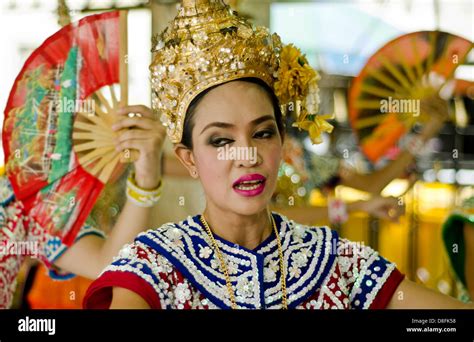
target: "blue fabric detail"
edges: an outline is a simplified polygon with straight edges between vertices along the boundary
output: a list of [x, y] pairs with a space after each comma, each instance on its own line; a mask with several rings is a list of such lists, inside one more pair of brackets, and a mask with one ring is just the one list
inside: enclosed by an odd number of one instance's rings
[[[330, 249], [328, 254], [323, 254], [318, 258], [318, 262], [316, 270], [322, 269], [322, 272], [315, 284], [312, 287], [313, 290], [307, 292], [307, 294], [303, 296], [299, 299], [292, 302], [289, 305], [290, 308], [295, 308], [299, 305], [303, 303], [310, 297], [314, 294], [316, 290], [320, 288], [327, 277], [328, 277], [333, 265], [336, 260], [336, 254], [332, 246], [336, 246], [339, 238], [337, 232], [333, 230], [329, 230], [330, 236], [327, 236], [328, 231], [323, 230], [324, 237], [323, 240], [326, 243], [330, 243]], [[298, 289], [305, 287], [309, 287], [311, 278]], [[323, 266], [323, 258], [327, 255], [328, 261]]]
[[75, 274], [71, 273], [63, 273], [65, 274], [59, 273], [59, 271], [58, 270], [51, 268], [50, 268], [48, 273], [50, 277], [51, 278], [55, 280], [64, 281], [69, 280], [75, 277]]
[[[355, 294], [351, 302], [351, 306], [356, 309], [365, 308], [367, 301], [371, 299], [370, 294], [374, 291], [374, 287], [380, 284], [380, 279], [383, 279], [384, 273], [393, 271], [394, 265], [379, 255], [375, 251], [374, 254], [367, 259], [365, 259], [367, 264], [371, 258], [375, 258], [366, 268], [362, 266], [361, 268], [363, 273], [360, 278], [355, 281], [353, 292], [355, 289]], [[376, 276], [376, 281], [371, 277], [375, 274]], [[359, 303], [355, 304], [357, 300]], [[384, 279], [383, 283], [386, 281]], [[378, 293], [378, 290], [375, 292]]]
[[[158, 229], [147, 232], [138, 236], [136, 240], [155, 250], [173, 264], [176, 269], [202, 293], [219, 308], [230, 309], [230, 305], [223, 301], [223, 293], [227, 298], [226, 279], [217, 277], [212, 272], [220, 274], [220, 263], [218, 269], [212, 268], [211, 263], [214, 258], [214, 250], [205, 230], [200, 221], [200, 214], [176, 224], [168, 224]], [[278, 229], [282, 245], [289, 246], [285, 249], [284, 256], [287, 264], [286, 275], [287, 289], [292, 286], [296, 287], [292, 294], [299, 294], [295, 300], [288, 300], [290, 307], [296, 307], [314, 293], [322, 284], [328, 275], [336, 259], [336, 255], [331, 253], [333, 240], [337, 243], [337, 232], [331, 232], [328, 228], [304, 227], [303, 238], [296, 239], [294, 233], [294, 222], [284, 220], [279, 214], [273, 214]], [[280, 285], [280, 271], [278, 263], [275, 280], [264, 282], [264, 267], [267, 259], [274, 263], [279, 261], [278, 247], [275, 238], [275, 234], [271, 234], [263, 243], [253, 250], [238, 246], [215, 235], [215, 239], [221, 243], [221, 251], [225, 256], [225, 260], [238, 260], [236, 275], [241, 281], [243, 272], [249, 275], [246, 280], [255, 286], [259, 286], [259, 292], [254, 288], [252, 296], [240, 298], [249, 298], [257, 300], [254, 293], [258, 293], [260, 309], [281, 304], [281, 292], [275, 295], [276, 299], [266, 305], [264, 291]], [[306, 249], [309, 256], [306, 265], [300, 267], [302, 276], [289, 279], [288, 267], [295, 263], [291, 257]], [[238, 306], [246, 308], [256, 308], [255, 304], [250, 304], [239, 299], [238, 284], [232, 282]], [[202, 248], [209, 248], [213, 251], [208, 258], [198, 256]], [[217, 293], [211, 289], [217, 290], [221, 293]], [[315, 258], [319, 251], [319, 257]]]
[[[222, 301], [217, 298], [204, 287], [203, 287], [199, 281], [197, 281], [187, 268], [182, 265], [181, 262], [170, 253], [157, 244], [152, 240], [149, 239], [145, 236], [137, 238], [137, 240], [148, 245], [154, 249], [169, 260], [187, 280], [191, 282], [196, 288], [208, 298], [213, 301], [214, 304], [223, 309], [232, 309], [228, 306]], [[218, 282], [217, 278], [212, 277], [216, 282]]]
[[[258, 280], [260, 285], [260, 301], [261, 309], [265, 309], [266, 306], [264, 293], [265, 289], [264, 285], [263, 287], [264, 281], [264, 262], [263, 258], [257, 258], [257, 264], [259, 276]], [[273, 233], [271, 236], [274, 235]]]

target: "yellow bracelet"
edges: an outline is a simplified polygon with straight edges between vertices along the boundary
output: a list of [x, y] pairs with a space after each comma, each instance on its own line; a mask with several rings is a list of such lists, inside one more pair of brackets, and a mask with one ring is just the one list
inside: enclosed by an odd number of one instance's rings
[[131, 172], [127, 180], [127, 187], [126, 192], [127, 198], [137, 205], [141, 207], [153, 207], [159, 200], [161, 196], [162, 186], [161, 180], [157, 188], [150, 190], [143, 189], [139, 187], [136, 183], [135, 178], [135, 173]]

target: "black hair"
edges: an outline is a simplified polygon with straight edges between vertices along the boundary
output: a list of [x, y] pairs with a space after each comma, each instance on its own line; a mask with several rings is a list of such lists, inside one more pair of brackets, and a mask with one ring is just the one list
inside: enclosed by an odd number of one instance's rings
[[[187, 110], [183, 128], [183, 133], [181, 143], [188, 148], [192, 150], [193, 146], [192, 141], [192, 133], [195, 123], [193, 119], [196, 111], [197, 107], [204, 97], [212, 90], [222, 84], [220, 84], [209, 88], [202, 92], [193, 99], [189, 106]], [[280, 106], [279, 101], [271, 87], [268, 86], [264, 81], [257, 78], [242, 78], [237, 81], [242, 81], [259, 85], [266, 91], [270, 98], [274, 109], [274, 114], [278, 130], [280, 134], [282, 140], [283, 140], [285, 131], [285, 126]]]

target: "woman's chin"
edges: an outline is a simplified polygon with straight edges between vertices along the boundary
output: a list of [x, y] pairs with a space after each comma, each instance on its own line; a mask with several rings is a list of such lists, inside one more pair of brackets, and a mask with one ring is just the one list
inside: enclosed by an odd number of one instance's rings
[[260, 213], [267, 208], [269, 204], [269, 200], [264, 199], [266, 198], [256, 199], [255, 198], [251, 200], [240, 201], [236, 201], [232, 203], [232, 207], [233, 211], [240, 214], [245, 216], [249, 216], [254, 215]]

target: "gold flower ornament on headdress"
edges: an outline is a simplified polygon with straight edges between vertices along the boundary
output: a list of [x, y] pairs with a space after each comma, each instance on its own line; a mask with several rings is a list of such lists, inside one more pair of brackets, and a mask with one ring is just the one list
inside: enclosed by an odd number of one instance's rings
[[221, 0], [183, 0], [176, 17], [160, 36], [154, 39], [153, 49], [154, 57], [150, 67], [152, 87], [152, 106], [155, 112], [161, 114], [161, 121], [167, 128], [168, 135], [173, 143], [181, 143], [185, 116], [188, 108], [193, 99], [208, 88], [234, 80], [245, 78], [258, 78], [272, 88], [278, 98], [284, 115], [290, 111], [296, 113], [294, 126], [308, 131], [313, 142], [318, 144], [322, 132], [332, 132], [332, 126], [325, 121], [329, 116], [316, 115], [319, 109], [318, 81], [320, 76], [309, 65], [304, 55], [292, 45], [283, 46], [278, 34], [271, 34], [266, 27], [254, 27], [245, 19], [239, 16]]

